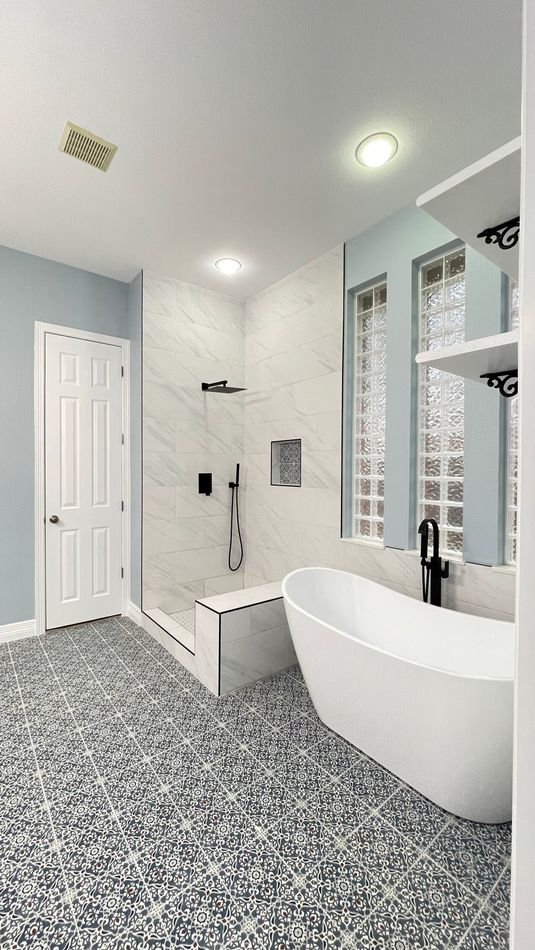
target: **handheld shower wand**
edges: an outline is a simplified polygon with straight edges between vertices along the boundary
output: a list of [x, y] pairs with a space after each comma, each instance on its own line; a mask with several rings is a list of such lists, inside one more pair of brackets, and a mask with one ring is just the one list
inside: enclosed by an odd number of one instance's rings
[[[243, 561], [244, 553], [244, 549], [240, 526], [239, 505], [239, 478], [240, 466], [238, 462], [236, 466], [235, 482], [229, 482], [229, 486], [232, 492], [231, 499], [230, 538], [228, 556], [228, 566], [231, 572], [236, 572], [240, 568]], [[232, 567], [232, 553], [233, 541], [234, 519], [234, 506], [236, 509], [236, 525], [240, 549], [240, 554], [238, 564]]]

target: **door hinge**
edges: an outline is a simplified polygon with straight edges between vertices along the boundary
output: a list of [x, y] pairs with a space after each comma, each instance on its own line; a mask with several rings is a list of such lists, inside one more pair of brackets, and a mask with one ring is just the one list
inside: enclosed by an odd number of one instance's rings
[[122, 433], [122, 444], [123, 446], [125, 441], [124, 437], [124, 433]]
[[121, 366], [121, 377], [124, 377], [124, 366]]
[[122, 499], [121, 504], [121, 511], [124, 511], [124, 502]]
[[121, 568], [121, 578], [124, 578], [124, 568]]

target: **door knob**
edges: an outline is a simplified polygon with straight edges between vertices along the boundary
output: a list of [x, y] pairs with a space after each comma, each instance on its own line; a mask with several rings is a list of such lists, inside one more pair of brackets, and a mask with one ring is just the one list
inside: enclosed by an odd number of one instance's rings
[[55, 515], [51, 515], [49, 519], [50, 523], [55, 524], [56, 524], [59, 522], [59, 518], [58, 516], [54, 514]]

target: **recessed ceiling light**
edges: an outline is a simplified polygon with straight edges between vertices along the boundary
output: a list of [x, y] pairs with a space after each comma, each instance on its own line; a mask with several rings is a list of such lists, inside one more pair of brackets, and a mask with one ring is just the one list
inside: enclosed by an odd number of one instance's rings
[[216, 259], [214, 266], [222, 273], [226, 275], [232, 275], [238, 272], [242, 268], [242, 264], [239, 260], [231, 258], [222, 258], [217, 260]]
[[398, 143], [395, 137], [389, 133], [376, 133], [365, 138], [358, 146], [356, 150], [356, 158], [359, 163], [367, 167], [379, 167], [385, 164], [394, 157], [398, 149]]

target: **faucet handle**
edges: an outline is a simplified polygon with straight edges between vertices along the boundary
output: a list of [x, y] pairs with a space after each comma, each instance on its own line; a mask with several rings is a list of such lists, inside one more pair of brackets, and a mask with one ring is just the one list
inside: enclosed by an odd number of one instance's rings
[[425, 519], [421, 521], [417, 532], [421, 535], [420, 549], [421, 563], [423, 565], [427, 556], [428, 548], [428, 524]]
[[442, 568], [441, 569], [441, 577], [446, 580], [449, 576], [449, 567], [450, 563], [448, 559], [447, 561], [445, 561]]

